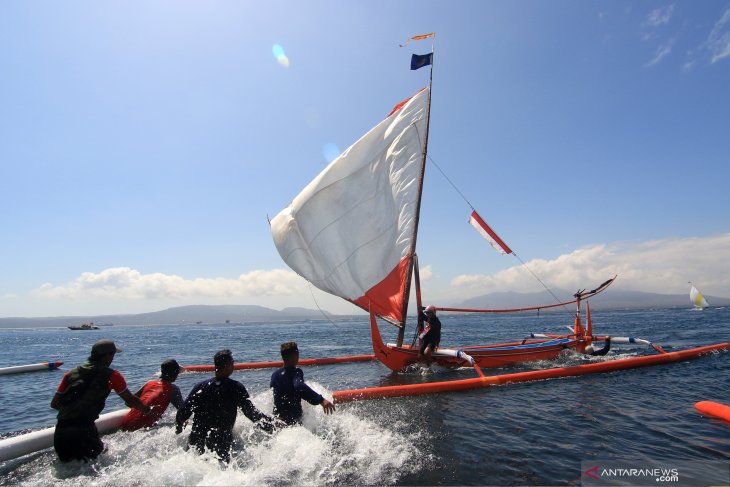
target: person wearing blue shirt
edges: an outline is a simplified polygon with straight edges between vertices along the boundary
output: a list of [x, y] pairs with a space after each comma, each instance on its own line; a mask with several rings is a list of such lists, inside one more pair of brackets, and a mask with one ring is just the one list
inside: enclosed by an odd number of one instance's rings
[[303, 399], [313, 405], [321, 405], [327, 415], [335, 411], [335, 406], [321, 395], [309, 387], [304, 381], [303, 372], [300, 368], [296, 367], [299, 361], [299, 352], [296, 342], [288, 342], [281, 345], [281, 355], [285, 366], [274, 372], [271, 377], [270, 386], [273, 390], [274, 400], [274, 415], [288, 425], [300, 424], [303, 413], [301, 401]]

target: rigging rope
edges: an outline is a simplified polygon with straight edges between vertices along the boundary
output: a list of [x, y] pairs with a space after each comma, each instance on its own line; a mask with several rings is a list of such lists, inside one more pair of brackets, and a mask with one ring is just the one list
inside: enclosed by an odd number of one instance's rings
[[[457, 193], [458, 193], [471, 209], [473, 211], [477, 211], [474, 207], [461, 191], [458, 188], [429, 154], [428, 158]], [[512, 254], [528, 271], [548, 292], [559, 304], [561, 301], [552, 291], [530, 268], [513, 250]], [[565, 305], [563, 305], [564, 309]]]
[[325, 318], [328, 321], [333, 325], [335, 325], [335, 324], [325, 313], [321, 308], [318, 303], [312, 289], [312, 285], [309, 281], [305, 279], [307, 283], [313, 300], [317, 308], [320, 312]]

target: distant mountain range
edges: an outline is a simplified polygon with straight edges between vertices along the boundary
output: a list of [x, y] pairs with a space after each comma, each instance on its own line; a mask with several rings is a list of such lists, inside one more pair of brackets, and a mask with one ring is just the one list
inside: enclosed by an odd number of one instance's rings
[[[590, 299], [591, 309], [638, 309], [661, 308], [690, 308], [691, 306], [688, 294], [662, 294], [610, 289]], [[534, 306], [543, 304], [548, 305], [556, 302], [555, 298], [546, 291], [536, 293], [525, 293], [503, 292], [492, 293], [468, 299], [453, 307], [476, 308], [517, 308]], [[705, 297], [711, 306], [730, 306], [730, 298], [725, 298], [705, 295]], [[552, 290], [554, 295], [562, 302], [572, 300], [575, 291], [557, 290]]]
[[255, 305], [191, 305], [166, 309], [161, 311], [138, 314], [118, 315], [84, 316], [47, 317], [37, 318], [0, 318], [0, 328], [17, 327], [47, 327], [72, 326], [92, 322], [99, 327], [106, 324], [121, 325], [178, 324], [213, 323], [272, 322], [314, 319], [325, 319], [320, 311], [303, 308], [293, 307], [277, 310]]
[[[116, 315], [48, 317], [38, 318], [0, 318], [0, 328], [23, 327], [52, 327], [73, 326], [91, 322], [100, 327], [106, 324], [123, 325], [139, 325], [162, 324], [178, 325], [193, 324], [198, 322], [211, 324], [253, 322], [275, 322], [324, 319], [321, 311], [304, 308], [294, 307], [277, 310], [255, 305], [191, 305], [166, 309], [161, 311], [138, 314]], [[691, 308], [687, 294], [670, 295], [632, 291], [610, 290], [590, 299], [592, 310], [611, 309]], [[497, 292], [476, 297], [457, 303], [450, 303], [449, 307], [476, 308], [517, 308], [551, 304], [557, 301], [546, 291], [536, 293]], [[730, 306], [730, 298], [705, 296], [711, 306]], [[552, 290], [561, 301], [571, 301], [573, 292], [562, 290]], [[335, 319], [363, 315], [354, 306], [352, 315], [332, 315], [325, 311], [328, 317]]]

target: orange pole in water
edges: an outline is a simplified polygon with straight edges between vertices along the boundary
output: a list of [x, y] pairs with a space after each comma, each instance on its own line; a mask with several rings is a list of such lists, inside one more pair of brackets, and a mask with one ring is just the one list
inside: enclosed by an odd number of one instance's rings
[[694, 407], [701, 413], [708, 416], [713, 416], [724, 420], [730, 422], [730, 406], [725, 405], [718, 403], [710, 401], [702, 401], [695, 403]]
[[516, 382], [523, 382], [598, 373], [659, 364], [695, 358], [708, 353], [730, 349], [730, 342], [680, 351], [646, 356], [615, 360], [568, 367], [562, 367], [533, 371], [482, 377], [444, 382], [439, 382], [338, 391], [333, 393], [334, 403], [341, 403], [359, 400], [418, 395], [474, 389]]
[[[328, 358], [301, 359], [298, 364], [299, 366], [314, 365], [324, 365], [340, 363], [357, 362], [370, 361], [374, 360], [374, 355], [366, 355], [348, 356]], [[279, 368], [284, 366], [283, 361], [273, 361], [269, 362], [238, 363], [234, 365], [234, 370], [270, 368]], [[181, 367], [185, 372], [209, 372], [214, 371], [214, 365], [194, 365]]]

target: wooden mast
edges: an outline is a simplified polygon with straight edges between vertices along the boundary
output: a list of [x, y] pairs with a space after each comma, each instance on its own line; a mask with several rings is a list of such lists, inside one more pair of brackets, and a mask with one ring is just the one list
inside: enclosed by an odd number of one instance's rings
[[[405, 330], [405, 323], [407, 319], [411, 280], [414, 270], [414, 265], [417, 265], [416, 248], [416, 244], [420, 214], [421, 201], [427, 156], [428, 137], [429, 133], [431, 101], [434, 57], [435, 32], [432, 38], [432, 46], [430, 70], [428, 101], [426, 131], [424, 137], [421, 166], [421, 172], [419, 180], [418, 193], [416, 204], [415, 219], [413, 235], [411, 246], [409, 253], [409, 266], [406, 279], [404, 294], [402, 314], [403, 318], [400, 324], [397, 341], [397, 346], [400, 347], [403, 345]], [[416, 278], [416, 284], [417, 288], [416, 290], [418, 305], [420, 308], [420, 279]]]

